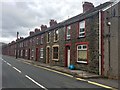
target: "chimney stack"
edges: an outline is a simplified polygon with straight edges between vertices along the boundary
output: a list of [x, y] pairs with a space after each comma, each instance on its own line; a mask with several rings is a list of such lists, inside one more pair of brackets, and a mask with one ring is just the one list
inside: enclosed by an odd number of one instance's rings
[[40, 29], [36, 28], [35, 29], [35, 33], [41, 32], [40, 31]]
[[23, 39], [23, 37], [20, 37], [20, 39]]
[[47, 26], [45, 25], [41, 25], [41, 31], [45, 31], [43, 30], [47, 29]]
[[88, 11], [94, 8], [94, 7], [93, 3], [89, 2], [84, 2], [83, 7], [83, 13]]
[[30, 31], [29, 36], [30, 34], [30, 36], [34, 34], [34, 31]]
[[50, 27], [56, 25], [57, 23], [57, 21], [52, 19], [51, 18], [49, 25], [50, 23]]

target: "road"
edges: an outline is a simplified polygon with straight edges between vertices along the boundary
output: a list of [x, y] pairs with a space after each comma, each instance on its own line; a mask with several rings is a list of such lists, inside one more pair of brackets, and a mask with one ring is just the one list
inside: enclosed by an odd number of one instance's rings
[[42, 68], [33, 66], [34, 65], [27, 64], [16, 59], [12, 57], [3, 56], [1, 60], [2, 60], [2, 87], [5, 88], [42, 88], [46, 90], [50, 88], [96, 88], [96, 90], [99, 88], [105, 89], [103, 88], [102, 87], [91, 84], [84, 81], [81, 81], [74, 78], [70, 77], [57, 73], [47, 70], [46, 70]]

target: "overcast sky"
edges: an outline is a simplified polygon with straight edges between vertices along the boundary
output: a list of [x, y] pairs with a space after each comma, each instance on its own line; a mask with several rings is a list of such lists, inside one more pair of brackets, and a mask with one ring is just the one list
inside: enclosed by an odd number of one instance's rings
[[49, 23], [50, 19], [54, 19], [58, 21], [56, 22], [60, 22], [74, 16], [79, 14], [83, 12], [82, 7], [82, 2], [85, 1], [89, 1], [91, 2], [96, 6], [110, 0], [103, 0], [105, 1], [99, 0], [26, 0], [18, 0], [20, 1], [14, 0], [6, 0], [1, 2], [0, 3], [0, 21], [3, 21], [1, 22], [0, 23], [0, 28], [2, 31], [2, 35], [0, 35], [0, 42], [4, 42], [7, 43], [11, 42], [11, 41], [16, 39], [16, 32], [19, 31], [19, 37], [27, 37], [29, 35], [29, 31], [34, 31], [34, 28], [38, 27], [39, 29], [41, 25], [42, 24], [46, 24], [49, 28]]

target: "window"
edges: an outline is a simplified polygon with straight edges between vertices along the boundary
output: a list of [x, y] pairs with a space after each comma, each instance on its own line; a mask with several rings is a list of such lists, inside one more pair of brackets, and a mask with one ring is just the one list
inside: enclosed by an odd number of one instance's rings
[[41, 48], [40, 51], [40, 58], [43, 58], [43, 48]]
[[77, 48], [77, 62], [83, 63], [87, 63], [87, 45], [85, 44], [81, 45], [78, 45]]
[[66, 37], [67, 40], [70, 39], [70, 34], [71, 26], [67, 26]]
[[32, 60], [34, 56], [34, 50], [32, 48], [31, 54]]
[[16, 51], [15, 49], [14, 55], [16, 56]]
[[27, 49], [25, 52], [25, 56], [27, 56]]
[[47, 42], [50, 42], [50, 32], [48, 32], [47, 35]]
[[58, 41], [58, 36], [59, 32], [60, 31], [56, 30], [54, 32], [54, 41]]
[[40, 45], [41, 44], [43, 44], [43, 35], [41, 35]]
[[21, 50], [21, 58], [23, 55], [23, 50]]
[[37, 43], [38, 45], [39, 38], [37, 37], [36, 45]]
[[79, 24], [79, 37], [85, 37], [85, 21], [81, 21]]
[[58, 54], [59, 50], [58, 46], [54, 46], [53, 49], [53, 60], [58, 60], [59, 59], [59, 55]]

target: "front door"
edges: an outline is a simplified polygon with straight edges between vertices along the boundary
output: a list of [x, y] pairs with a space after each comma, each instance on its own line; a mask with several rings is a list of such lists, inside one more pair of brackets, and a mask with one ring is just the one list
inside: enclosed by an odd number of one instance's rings
[[38, 48], [36, 48], [36, 59], [34, 60], [38, 61]]
[[67, 54], [67, 61], [68, 61], [67, 65], [69, 68], [70, 64], [70, 49], [68, 49]]
[[46, 56], [46, 63], [49, 63], [49, 50], [50, 52], [49, 47], [47, 47]]
[[30, 49], [28, 49], [28, 60], [30, 60]]
[[66, 55], [65, 63], [65, 67], [69, 67], [70, 63], [70, 46], [67, 46], [66, 49], [66, 53], [65, 57]]

